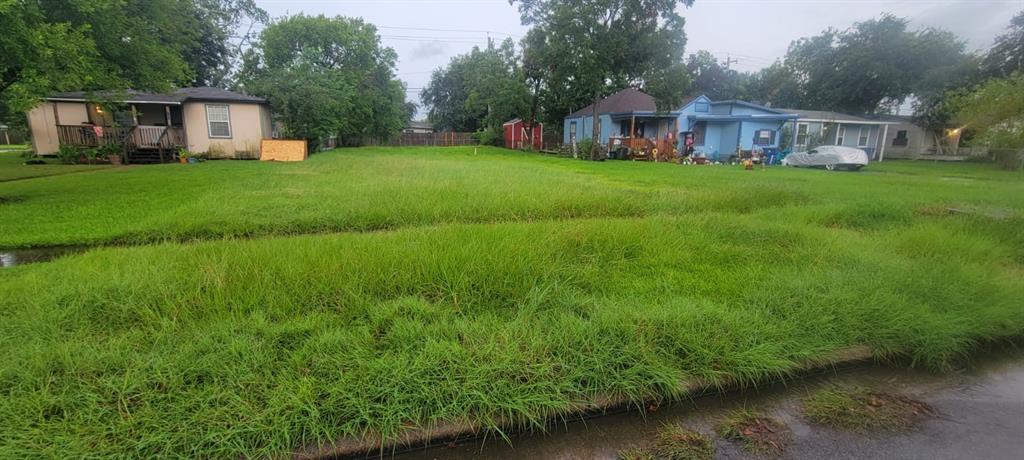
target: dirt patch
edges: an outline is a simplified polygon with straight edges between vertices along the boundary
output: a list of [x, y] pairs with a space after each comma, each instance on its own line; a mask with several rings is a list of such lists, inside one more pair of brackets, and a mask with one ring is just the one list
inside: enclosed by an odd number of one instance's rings
[[817, 392], [804, 401], [804, 415], [809, 421], [840, 429], [864, 433], [874, 431], [896, 431], [909, 428], [921, 420], [938, 415], [935, 409], [923, 402], [904, 396], [872, 391], [861, 388], [829, 388]]
[[792, 433], [785, 424], [760, 412], [745, 410], [730, 412], [715, 428], [717, 433], [724, 439], [741, 442], [744, 448], [755, 453], [772, 456], [781, 454], [791, 439]]
[[711, 460], [714, 455], [714, 445], [709, 437], [702, 433], [688, 429], [679, 425], [669, 424], [662, 426], [656, 434], [650, 447], [631, 446], [618, 452], [618, 458], [622, 460]]

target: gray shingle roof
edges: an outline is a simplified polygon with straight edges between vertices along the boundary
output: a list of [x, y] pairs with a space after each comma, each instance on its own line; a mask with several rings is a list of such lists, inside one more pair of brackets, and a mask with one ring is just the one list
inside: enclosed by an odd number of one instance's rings
[[[653, 112], [658, 111], [654, 97], [639, 90], [632, 88], [626, 88], [605, 98], [598, 102], [598, 114], [640, 111], [638, 112]], [[593, 113], [593, 103], [584, 108], [576, 111], [565, 118], [574, 118], [588, 116]], [[689, 98], [679, 105], [682, 107], [689, 103], [694, 98]]]
[[90, 96], [97, 97], [111, 97], [126, 102], [142, 103], [146, 102], [165, 103], [180, 103], [191, 100], [202, 101], [235, 102], [262, 103], [267, 101], [263, 98], [246, 95], [219, 88], [209, 87], [180, 88], [169, 93], [155, 93], [132, 90], [119, 91], [98, 91], [90, 93], [83, 91], [63, 92], [50, 95], [47, 99], [54, 100], [89, 100]]
[[813, 110], [794, 109], [780, 108], [776, 108], [772, 109], [775, 110], [791, 114], [797, 114], [803, 119], [827, 120], [832, 121], [865, 122], [871, 122], [875, 120], [869, 120], [869, 119], [837, 112]]

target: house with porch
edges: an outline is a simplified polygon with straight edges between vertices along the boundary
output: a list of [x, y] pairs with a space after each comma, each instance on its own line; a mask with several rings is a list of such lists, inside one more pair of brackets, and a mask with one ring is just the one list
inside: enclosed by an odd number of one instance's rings
[[260, 140], [272, 137], [272, 125], [269, 107], [265, 99], [212, 87], [180, 88], [167, 94], [134, 91], [89, 93], [83, 92], [68, 92], [51, 95], [29, 112], [28, 119], [35, 153], [39, 155], [55, 154], [62, 145], [85, 148], [115, 145], [123, 148], [128, 162], [143, 163], [170, 161], [180, 147], [192, 152], [204, 152], [212, 158], [259, 158]]
[[791, 142], [787, 142], [787, 150], [801, 152], [822, 145], [834, 145], [858, 148], [865, 151], [872, 160], [881, 160], [885, 155], [889, 133], [889, 126], [896, 123], [880, 119], [871, 119], [837, 112], [799, 109], [776, 109], [782, 112], [796, 115], [797, 119], [790, 122], [786, 129], [792, 136]]
[[[634, 148], [638, 145], [662, 149], [667, 145], [678, 149], [682, 148], [681, 133], [692, 132], [694, 136], [694, 149], [697, 154], [715, 161], [725, 161], [743, 151], [749, 152], [756, 149], [779, 147], [783, 125], [796, 119], [797, 115], [739, 100], [713, 101], [703, 95], [686, 99], [676, 110], [658, 111], [653, 97], [637, 89], [627, 88], [598, 102], [598, 122], [600, 126], [600, 142], [612, 146], [622, 142]], [[572, 143], [591, 138], [594, 120], [592, 105], [567, 115], [564, 120], [563, 142]]]

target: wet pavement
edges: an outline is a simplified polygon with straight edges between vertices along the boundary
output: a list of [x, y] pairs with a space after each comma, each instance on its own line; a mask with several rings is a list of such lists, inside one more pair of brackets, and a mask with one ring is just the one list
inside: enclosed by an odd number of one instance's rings
[[67, 255], [80, 253], [85, 251], [89, 248], [81, 247], [65, 246], [67, 247], [51, 247], [45, 248], [8, 250], [0, 249], [0, 268], [7, 268], [26, 264], [44, 262], [49, 261]]
[[[627, 412], [560, 424], [544, 432], [511, 436], [511, 444], [500, 439], [468, 440], [461, 443], [392, 455], [376, 453], [372, 458], [393, 458], [403, 460], [453, 459], [616, 459], [618, 449], [647, 442], [662, 423], [679, 423], [710, 435], [716, 444], [716, 459], [765, 458], [748, 453], [732, 442], [714, 436], [712, 427], [728, 411], [740, 408], [763, 410], [787, 424], [794, 436], [780, 458], [795, 459], [1024, 459], [1024, 351], [1000, 348], [983, 357], [976, 357], [968, 369], [939, 374], [916, 370], [878, 366], [847, 368], [756, 390], [704, 397], [689, 402], [660, 407], [654, 412]], [[817, 389], [834, 384], [853, 385], [890, 393], [902, 394], [926, 402], [941, 413], [938, 417], [926, 419], [907, 431], [896, 433], [856, 434], [810, 424], [801, 416], [801, 399]]]

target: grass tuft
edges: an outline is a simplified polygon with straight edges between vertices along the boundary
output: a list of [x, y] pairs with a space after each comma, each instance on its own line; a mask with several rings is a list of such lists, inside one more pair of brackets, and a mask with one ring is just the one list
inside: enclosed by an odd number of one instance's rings
[[707, 435], [672, 424], [661, 426], [655, 437], [652, 450], [657, 458], [667, 460], [707, 460], [712, 458], [714, 454], [714, 446], [711, 440]]
[[620, 460], [657, 460], [657, 457], [648, 449], [636, 446], [632, 446], [619, 450], [616, 457]]
[[864, 433], [875, 431], [897, 431], [907, 429], [924, 418], [937, 415], [936, 411], [926, 403], [903, 396], [867, 390], [863, 388], [830, 388], [819, 390], [804, 401], [804, 414], [810, 421], [835, 428]]
[[791, 437], [791, 432], [783, 423], [761, 412], [744, 409], [729, 412], [716, 426], [715, 431], [724, 439], [741, 442], [744, 448], [755, 453], [777, 455], [782, 453]]

